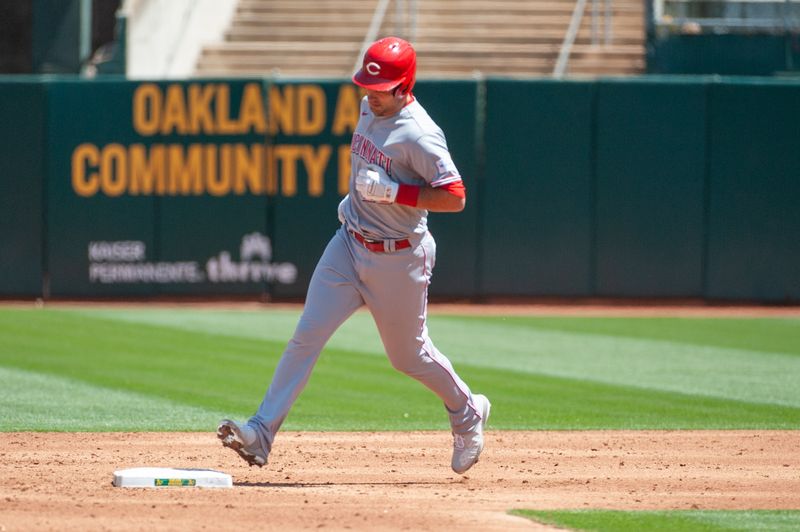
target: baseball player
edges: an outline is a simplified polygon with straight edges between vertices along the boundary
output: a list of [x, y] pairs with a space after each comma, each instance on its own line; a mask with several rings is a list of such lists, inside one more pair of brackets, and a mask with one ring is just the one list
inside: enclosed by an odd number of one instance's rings
[[349, 192], [339, 205], [338, 213], [341, 226], [328, 244], [312, 276], [302, 314], [294, 334], [280, 360], [271, 383], [257, 412], [246, 422], [223, 420], [216, 431], [224, 446], [232, 449], [251, 465], [265, 465], [276, 435], [290, 408], [303, 389], [323, 347], [338, 327], [363, 304], [371, 311], [390, 362], [398, 370], [420, 381], [441, 398], [448, 412], [454, 438], [452, 470], [463, 474], [477, 462], [484, 445], [483, 430], [492, 406], [484, 395], [473, 394], [429, 337], [426, 324], [428, 286], [435, 261], [435, 242], [427, 227], [427, 212], [460, 212], [465, 206], [465, 187], [448, 150], [443, 133], [412, 94], [416, 72], [416, 53], [409, 42], [390, 36], [373, 43], [364, 55], [362, 67], [353, 77], [353, 82], [366, 90], [351, 145], [352, 169]]

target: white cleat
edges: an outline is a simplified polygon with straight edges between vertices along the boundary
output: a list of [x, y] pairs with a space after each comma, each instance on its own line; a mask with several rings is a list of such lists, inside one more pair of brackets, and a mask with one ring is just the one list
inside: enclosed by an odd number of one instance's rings
[[253, 428], [246, 423], [238, 423], [231, 420], [225, 419], [220, 422], [217, 431], [217, 436], [221, 441], [224, 446], [233, 450], [251, 466], [255, 465], [261, 467], [267, 463], [267, 456], [253, 445], [257, 443], [258, 438]]
[[472, 397], [476, 407], [481, 416], [481, 420], [473, 431], [463, 434], [454, 434], [454, 449], [452, 459], [452, 469], [459, 474], [463, 474], [473, 466], [478, 460], [484, 446], [483, 430], [490, 414], [491, 404], [488, 399], [483, 395], [476, 394]]

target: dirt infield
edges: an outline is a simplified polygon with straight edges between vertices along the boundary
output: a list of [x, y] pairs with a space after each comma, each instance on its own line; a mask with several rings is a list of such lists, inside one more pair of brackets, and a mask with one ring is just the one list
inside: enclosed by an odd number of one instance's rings
[[[250, 529], [505, 530], [539, 528], [528, 521], [505, 514], [512, 508], [553, 509], [603, 508], [618, 509], [800, 509], [800, 431], [601, 431], [557, 432], [488, 431], [485, 455], [466, 478], [449, 470], [450, 435], [442, 432], [382, 433], [281, 433], [267, 467], [250, 469], [232, 451], [222, 448], [212, 433], [0, 433], [0, 530], [60, 530], [229, 529], [234, 524]], [[155, 489], [116, 488], [111, 485], [114, 470], [145, 466], [212, 468], [232, 474], [234, 489], [163, 488]]]

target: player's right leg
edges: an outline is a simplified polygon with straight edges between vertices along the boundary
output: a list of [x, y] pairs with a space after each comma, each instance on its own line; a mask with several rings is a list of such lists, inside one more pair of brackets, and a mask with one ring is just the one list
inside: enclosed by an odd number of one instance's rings
[[[235, 450], [251, 465], [263, 465], [266, 461], [276, 434], [293, 404], [305, 386], [322, 349], [337, 328], [364, 303], [356, 287], [356, 275], [352, 259], [340, 230], [330, 241], [318, 263], [310, 282], [303, 312], [295, 331], [277, 366], [270, 385], [256, 414], [245, 423], [233, 423], [237, 426], [225, 428], [227, 419], [218, 428], [234, 443], [228, 444], [222, 436], [223, 444]], [[244, 453], [254, 454], [259, 458], [249, 459]], [[241, 448], [236, 450], [235, 443]]]

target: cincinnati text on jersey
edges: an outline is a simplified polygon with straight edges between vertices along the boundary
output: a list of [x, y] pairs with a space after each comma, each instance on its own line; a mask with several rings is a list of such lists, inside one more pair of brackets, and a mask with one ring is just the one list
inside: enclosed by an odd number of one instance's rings
[[392, 164], [392, 159], [377, 148], [371, 140], [358, 133], [354, 133], [352, 138], [351, 147], [351, 151], [370, 164], [375, 164], [383, 168], [390, 177], [392, 174], [391, 168]]

